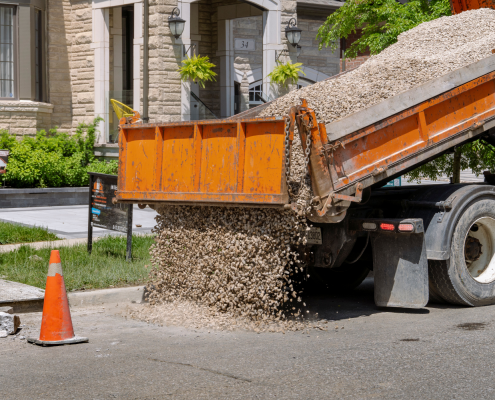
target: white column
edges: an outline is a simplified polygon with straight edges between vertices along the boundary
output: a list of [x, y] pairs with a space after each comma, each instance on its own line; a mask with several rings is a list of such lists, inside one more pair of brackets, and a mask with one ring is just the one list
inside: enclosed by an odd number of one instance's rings
[[276, 52], [282, 50], [283, 46], [281, 43], [281, 33], [280, 29], [281, 23], [281, 14], [280, 10], [272, 10], [268, 11], [263, 11], [263, 65], [262, 69], [263, 83], [263, 92], [274, 99], [277, 95], [277, 86], [271, 84], [268, 75], [276, 66]]
[[[181, 45], [181, 61], [187, 58], [185, 52], [191, 45], [191, 6], [190, 2], [180, 2], [178, 5], [180, 12], [180, 17], [186, 21], [185, 27], [183, 32], [179, 39], [173, 38], [175, 45]], [[186, 82], [181, 81], [181, 121], [191, 121], [191, 88], [192, 84], [188, 81]]]
[[220, 92], [220, 100], [221, 104], [220, 113], [220, 118], [226, 118], [232, 116], [234, 113], [234, 79], [235, 75], [234, 64], [234, 50], [233, 27], [232, 20], [218, 20], [218, 50], [216, 55], [220, 57], [220, 74], [219, 78]]
[[141, 46], [143, 43], [143, 2], [138, 3], [134, 3], [134, 28], [133, 51], [133, 109], [137, 111], [141, 112]]
[[113, 42], [114, 57], [113, 58], [113, 90], [118, 92], [123, 90], [123, 55], [122, 20], [122, 7], [114, 7], [113, 10], [113, 27], [111, 31]]
[[93, 9], [93, 40], [92, 47], [94, 51], [95, 85], [95, 116], [100, 116], [105, 120], [98, 125], [100, 134], [97, 139], [98, 143], [106, 143], [108, 133], [106, 129], [106, 122], [108, 119], [109, 105], [108, 105], [109, 79], [109, 8], [104, 9]]

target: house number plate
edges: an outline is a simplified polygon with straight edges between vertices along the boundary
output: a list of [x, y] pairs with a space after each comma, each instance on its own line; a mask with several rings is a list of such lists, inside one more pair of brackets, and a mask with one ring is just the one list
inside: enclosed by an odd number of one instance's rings
[[255, 40], [253, 39], [246, 39], [236, 38], [235, 41], [235, 49], [238, 50], [251, 50], [249, 51], [255, 50]]

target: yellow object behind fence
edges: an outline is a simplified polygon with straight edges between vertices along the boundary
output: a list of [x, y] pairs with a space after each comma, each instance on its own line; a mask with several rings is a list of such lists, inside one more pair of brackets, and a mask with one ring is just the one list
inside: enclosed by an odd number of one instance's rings
[[133, 117], [135, 114], [133, 109], [122, 103], [116, 100], [112, 99], [110, 99], [111, 102], [114, 110], [119, 120], [123, 117]]

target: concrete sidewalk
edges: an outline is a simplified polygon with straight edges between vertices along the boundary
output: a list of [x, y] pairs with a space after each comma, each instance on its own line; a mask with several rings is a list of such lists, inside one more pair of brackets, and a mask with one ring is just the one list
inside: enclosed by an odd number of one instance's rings
[[[37, 226], [44, 227], [62, 239], [87, 238], [88, 228], [88, 206], [56, 206], [52, 207], [20, 208], [6, 208], [0, 210], [0, 220], [7, 222], [12, 222], [28, 226]], [[133, 213], [133, 233], [139, 233], [143, 234], [150, 233], [155, 224], [156, 211], [149, 208], [142, 210], [134, 206]], [[108, 235], [122, 235], [122, 233], [98, 228], [93, 228], [93, 237]]]
[[44, 295], [44, 290], [39, 288], [17, 282], [0, 279], [0, 307], [7, 306], [13, 307], [14, 313], [35, 312], [41, 311], [43, 309]]

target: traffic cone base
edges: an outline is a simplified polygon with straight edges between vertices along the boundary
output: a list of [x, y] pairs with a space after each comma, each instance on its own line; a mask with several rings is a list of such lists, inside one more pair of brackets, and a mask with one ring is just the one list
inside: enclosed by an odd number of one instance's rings
[[34, 338], [27, 338], [27, 341], [34, 344], [45, 346], [55, 345], [72, 344], [80, 343], [89, 342], [89, 339], [87, 337], [83, 337], [74, 336], [74, 337], [69, 339], [56, 341], [46, 341]]
[[50, 258], [45, 294], [41, 327], [39, 339], [33, 338], [28, 338], [28, 342], [44, 346], [51, 345], [73, 344], [78, 343], [88, 342], [89, 338], [75, 336], [74, 334], [70, 312], [65, 286], [61, 264], [60, 256], [58, 250], [52, 250]]

